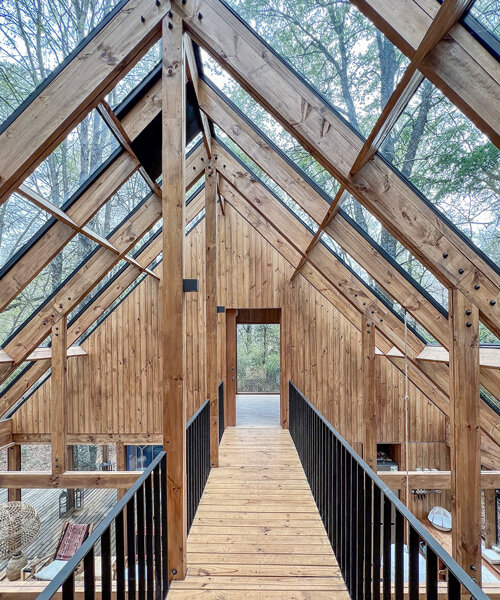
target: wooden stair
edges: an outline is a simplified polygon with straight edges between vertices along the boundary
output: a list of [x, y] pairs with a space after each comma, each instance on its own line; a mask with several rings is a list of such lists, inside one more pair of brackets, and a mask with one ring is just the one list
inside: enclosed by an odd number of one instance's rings
[[227, 428], [220, 447], [220, 467], [212, 470], [189, 535], [187, 547], [187, 575], [184, 581], [173, 581], [167, 600], [251, 600], [323, 600], [348, 600], [348, 594], [289, 432], [278, 428]]

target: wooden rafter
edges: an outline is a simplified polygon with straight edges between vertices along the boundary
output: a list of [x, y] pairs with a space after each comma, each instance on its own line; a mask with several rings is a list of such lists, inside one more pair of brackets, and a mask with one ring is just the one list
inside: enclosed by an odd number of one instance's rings
[[[420, 66], [420, 71], [437, 87], [480, 129], [489, 137], [496, 146], [500, 148], [500, 113], [497, 108], [500, 103], [500, 64], [461, 24], [456, 24], [445, 38], [436, 45], [427, 55]], [[395, 45], [407, 56], [411, 59], [430, 27], [433, 19], [439, 9], [439, 3], [425, 0], [392, 0], [388, 3], [377, 0], [351, 0], [386, 36]]]
[[[356, 278], [322, 245], [317, 245], [311, 256], [311, 264], [324, 280], [338, 292], [362, 314], [370, 316], [377, 325], [377, 335], [382, 332], [399, 350], [399, 355], [404, 349], [404, 332], [402, 322], [386, 309], [368, 288]], [[435, 364], [430, 368], [415, 359], [425, 346], [409, 329], [408, 334], [408, 354], [410, 370], [419, 374], [420, 383], [417, 387], [433, 400], [444, 414], [449, 414], [448, 386], [448, 368], [443, 364]], [[238, 165], [237, 174], [233, 179], [238, 190], [237, 194], [222, 180], [223, 192], [230, 202], [237, 203], [239, 194], [244, 197], [249, 206], [259, 213], [267, 223], [267, 227], [272, 228], [272, 224], [278, 217], [274, 214], [269, 215], [267, 210], [262, 211], [258, 208], [261, 204], [263, 197], [263, 191], [254, 189], [261, 185], [254, 180], [251, 185], [245, 185], [245, 192], [239, 189], [239, 181], [246, 181], [242, 175], [242, 168]], [[300, 262], [301, 253], [294, 247], [286, 249], [286, 245], [291, 246], [290, 239], [296, 239], [300, 236], [297, 226], [302, 227], [296, 219], [288, 225], [277, 229], [276, 233], [269, 237], [269, 241], [295, 266]], [[500, 446], [500, 428], [497, 416], [492, 414], [491, 409], [484, 405], [481, 409], [481, 426], [484, 432]], [[266, 229], [255, 221], [255, 215], [244, 214], [246, 207], [240, 203], [237, 209], [264, 234]], [[226, 178], [231, 167], [231, 156], [223, 155], [226, 167]], [[401, 359], [394, 353], [387, 357], [397, 366]], [[215, 141], [214, 153], [223, 154]], [[303, 275], [309, 278], [310, 274], [303, 271]], [[351, 316], [351, 320], [355, 325], [356, 319]], [[316, 285], [321, 292], [321, 285]], [[291, 254], [293, 248], [296, 254]]]
[[[184, 37], [185, 55], [187, 74], [188, 78], [193, 84], [197, 99], [199, 96], [199, 74], [192, 40], [186, 33]], [[207, 116], [201, 111], [200, 111], [203, 133], [203, 138], [208, 158], [211, 158], [211, 143], [212, 137], [210, 127]]]
[[413, 56], [401, 79], [393, 92], [369, 135], [366, 140], [350, 171], [350, 175], [357, 173], [375, 154], [397, 121], [418, 88], [424, 77], [419, 70], [424, 59], [457, 22], [470, 5], [473, 0], [444, 0]]
[[[10, 195], [40, 163], [107, 93], [122, 78], [159, 38], [161, 20], [170, 8], [169, 0], [159, 0], [156, 4], [146, 0], [130, 0], [85, 46], [50, 82], [41, 94], [34, 99], [0, 135], [0, 204]], [[55, 102], [47, 102], [47, 98], [53, 98]]]
[[[387, 229], [397, 238], [449, 287], [458, 287], [480, 308], [482, 321], [496, 333], [500, 335], [500, 276], [449, 226], [437, 217], [432, 209], [403, 181], [401, 177], [376, 156], [353, 179], [348, 174], [362, 146], [358, 137], [283, 61], [268, 51], [262, 41], [222, 4], [214, 0], [204, 0], [194, 11], [191, 5], [175, 5], [173, 9], [183, 15], [185, 26], [197, 42], [204, 47], [281, 123], [301, 141], [305, 148], [363, 204], [380, 219]], [[238, 39], [238, 46], [234, 47], [234, 39]], [[197, 18], [200, 10], [204, 18]]]
[[[156, 195], [152, 194], [119, 228], [110, 238], [110, 242], [119, 250], [121, 254], [115, 254], [104, 248], [97, 249], [90, 264], [88, 263], [72, 276], [47, 306], [42, 307], [38, 314], [39, 318], [30, 320], [4, 349], [16, 362], [2, 373], [2, 380], [9, 376], [17, 364], [23, 361], [48, 334], [52, 325], [72, 310], [93, 288], [119, 260], [123, 258], [144, 234], [151, 229], [161, 216], [161, 202]], [[193, 180], [199, 179], [199, 168], [198, 164], [193, 164], [193, 169], [187, 169], [187, 187], [191, 187]], [[204, 166], [205, 164], [200, 157], [199, 162]]]
[[[79, 348], [69, 345], [75, 343], [134, 281], [141, 272], [131, 266], [118, 276], [115, 282], [86, 307], [84, 311], [69, 328], [67, 338], [69, 359], [73, 348]], [[0, 399], [0, 415], [4, 414], [17, 402], [24, 392], [32, 387], [47, 371], [51, 365], [45, 360], [38, 360], [26, 373], [23, 377], [7, 389]], [[148, 264], [157, 258], [162, 251], [162, 241], [160, 235], [153, 242], [145, 247], [140, 254], [141, 259]], [[200, 205], [204, 205], [204, 193], [199, 193], [199, 201], [189, 203], [186, 209], [186, 225], [195, 218], [201, 209]], [[70, 437], [68, 443], [72, 443]], [[146, 443], [142, 439], [140, 443]]]
[[341, 186], [338, 191], [323, 220], [314, 235], [310, 243], [290, 279], [290, 282], [294, 280], [307, 260], [308, 255], [320, 239], [326, 227], [338, 212], [343, 200], [347, 195], [344, 188]]
[[[26, 359], [27, 361], [32, 362], [38, 361], [51, 360], [52, 356], [52, 351], [51, 347], [40, 347], [33, 351]], [[74, 358], [82, 356], [87, 356], [87, 352], [80, 346], [71, 346], [67, 348], [67, 358]], [[13, 359], [4, 351], [0, 349], [0, 363], [14, 363]]]
[[[447, 349], [441, 346], [428, 345], [424, 348], [421, 353], [417, 356], [417, 360], [445, 363], [449, 363], [449, 353]], [[500, 369], [500, 348], [496, 347], [483, 347], [479, 349], [479, 363], [481, 367], [492, 369]]]
[[[114, 246], [104, 237], [94, 232], [86, 226], [79, 226], [65, 213], [55, 205], [41, 197], [38, 193], [34, 191], [22, 184], [19, 189], [19, 193], [34, 204], [48, 213], [59, 221], [70, 227], [76, 232], [84, 236], [117, 255], [121, 254], [119, 250]], [[128, 255], [124, 255], [123, 260], [132, 264], [148, 275], [158, 279], [158, 276], [145, 267], [139, 264], [135, 259]]]

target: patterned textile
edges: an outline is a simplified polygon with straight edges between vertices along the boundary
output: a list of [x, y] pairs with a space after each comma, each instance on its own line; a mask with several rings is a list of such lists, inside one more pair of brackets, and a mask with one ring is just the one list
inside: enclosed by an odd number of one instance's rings
[[89, 524], [68, 523], [63, 533], [61, 541], [59, 545], [55, 556], [55, 560], [61, 560], [66, 561], [70, 560], [83, 543], [87, 537], [89, 532]]

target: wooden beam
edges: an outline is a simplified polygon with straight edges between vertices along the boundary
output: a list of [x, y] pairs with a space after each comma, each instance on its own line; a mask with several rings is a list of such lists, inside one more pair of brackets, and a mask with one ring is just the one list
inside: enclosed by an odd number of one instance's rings
[[457, 22], [465, 11], [471, 5], [472, 0], [444, 0], [429, 27], [401, 78], [365, 142], [351, 169], [350, 174], [353, 175], [357, 172], [373, 157], [401, 115], [418, 88], [424, 77], [419, 71], [420, 66], [424, 59]]
[[207, 395], [210, 405], [210, 462], [213, 467], [219, 467], [219, 426], [217, 351], [217, 228], [217, 173], [211, 161], [205, 172], [205, 275], [206, 297], [206, 377]]
[[[436, 86], [472, 121], [491, 139], [496, 146], [500, 148], [500, 114], [496, 108], [500, 103], [500, 67], [498, 62], [462, 25], [457, 24], [451, 30], [427, 55], [420, 66], [421, 72]], [[393, 0], [389, 3], [382, 0], [351, 0], [403, 53], [411, 59], [430, 27], [433, 19], [439, 9], [439, 3], [423, 0]]]
[[[74, 343], [107, 309], [133, 282], [140, 273], [136, 268], [131, 267], [123, 272], [113, 284], [88, 305], [82, 314], [69, 329], [68, 336], [68, 344]], [[31, 387], [46, 372], [49, 367], [46, 362], [38, 361], [26, 374], [9, 388], [0, 399], [0, 414], [3, 414], [10, 409], [23, 393]], [[162, 239], [160, 235], [150, 244], [141, 250], [140, 257], [147, 265], [162, 252]], [[186, 224], [194, 218], [197, 207], [193, 202], [186, 207]], [[154, 438], [142, 435], [140, 443], [154, 443]], [[87, 436], [89, 443], [97, 443], [98, 436]], [[112, 439], [114, 435], [110, 434], [102, 439]], [[202, 190], [200, 197], [204, 205], [204, 194]], [[164, 438], [160, 438], [156, 443], [162, 443]], [[125, 438], [131, 443], [130, 435]], [[17, 442], [22, 440], [17, 434]], [[123, 439], [123, 435], [116, 434]], [[67, 441], [71, 443], [71, 436]], [[68, 352], [74, 346], [70, 346]]]
[[163, 22], [162, 86], [163, 100], [162, 152], [163, 188], [162, 212], [163, 220], [169, 226], [163, 228], [163, 259], [162, 294], [163, 316], [162, 322], [163, 338], [163, 419], [164, 447], [167, 452], [167, 488], [168, 548], [169, 579], [184, 579], [186, 571], [186, 541], [187, 537], [186, 490], [186, 321], [185, 300], [183, 291], [184, 261], [185, 187], [184, 181], [185, 133], [185, 64], [183, 46], [183, 29], [182, 20], [177, 13], [172, 13]]
[[53, 474], [49, 472], [7, 471], [1, 471], [0, 478], [3, 488], [39, 489], [50, 488], [60, 488], [65, 489], [84, 488], [88, 489], [99, 488], [109, 489], [122, 488], [128, 488], [134, 484], [137, 479], [142, 473], [141, 471], [65, 471], [58, 475]]
[[[187, 74], [188, 78], [193, 84], [196, 96], [199, 103], [199, 88], [200, 82], [197, 64], [194, 52], [193, 42], [190, 37], [186, 34], [184, 38], [185, 55]], [[203, 138], [208, 158], [211, 158], [211, 145], [212, 139], [209, 121], [205, 113], [201, 111], [199, 112], [202, 124]]]
[[[449, 353], [447, 349], [441, 346], [429, 345], [428, 344], [416, 358], [419, 360], [432, 362], [447, 363], [449, 362]], [[479, 347], [479, 363], [481, 367], [492, 369], [500, 369], [500, 348], [494, 347]]]
[[[436, 489], [447, 490], [451, 489], [451, 471], [412, 471], [408, 472], [409, 489]], [[406, 488], [406, 472], [400, 471], [384, 471], [377, 474], [387, 486], [394, 490]], [[490, 490], [499, 489], [500, 483], [500, 471], [486, 471], [481, 471], [480, 478], [480, 482], [477, 489]]]
[[[8, 448], [8, 471], [21, 471], [21, 447], [19, 444], [15, 444]], [[8, 489], [8, 501], [21, 501], [21, 487], [13, 487]]]
[[[0, 202], [5, 201], [13, 190], [17, 188], [36, 167], [115, 85], [160, 37], [160, 22], [170, 8], [170, 1], [162, 0], [155, 4], [147, 0], [129, 0], [123, 8], [112, 18], [52, 80], [42, 92], [17, 117], [0, 136]], [[47, 102], [48, 97], [55, 101]]]
[[484, 490], [484, 511], [485, 547], [490, 548], [497, 543], [497, 514], [496, 489], [491, 489], [487, 490]]
[[225, 398], [227, 414], [227, 426], [236, 426], [236, 399], [237, 377], [237, 342], [236, 327], [237, 309], [226, 309], [226, 383]]
[[67, 444], [66, 439], [68, 418], [67, 411], [68, 404], [67, 391], [67, 321], [64, 316], [52, 328], [51, 394], [50, 413], [52, 428], [52, 472], [54, 476], [60, 475], [67, 470]]
[[0, 421], [0, 448], [3, 448], [11, 444], [12, 444], [12, 419], [5, 419]]
[[479, 311], [459, 290], [453, 289], [450, 294], [450, 418], [450, 436], [452, 487], [452, 538], [453, 556], [464, 570], [480, 584], [481, 580], [481, 535], [480, 426], [479, 331]]
[[[226, 7], [215, 0], [203, 0], [195, 9], [191, 4], [176, 5], [172, 8], [183, 15], [185, 26], [200, 45], [204, 47], [289, 131], [298, 139], [307, 150], [363, 204], [379, 218], [386, 228], [448, 286], [456, 286], [476, 304], [481, 312], [481, 320], [500, 336], [500, 276], [451, 228], [442, 220], [437, 218], [435, 213], [404, 180], [381, 159], [375, 156], [355, 178], [350, 178], [349, 171], [362, 146], [360, 138], [280, 58], [267, 51], [265, 44]], [[238, 39], [238, 46], [234, 47], [234, 39]], [[200, 11], [203, 19], [197, 18]]]
[[315, 233], [304, 254], [292, 275], [290, 281], [294, 280], [307, 260], [308, 255], [320, 239], [322, 234], [327, 226], [337, 213], [343, 201], [347, 195], [342, 185], [340, 187], [335, 197], [319, 227]]
[[364, 433], [363, 442], [363, 460], [376, 472], [377, 470], [377, 402], [376, 393], [377, 387], [375, 379], [375, 323], [365, 315], [362, 315], [361, 341], [362, 363], [363, 419], [363, 429]]

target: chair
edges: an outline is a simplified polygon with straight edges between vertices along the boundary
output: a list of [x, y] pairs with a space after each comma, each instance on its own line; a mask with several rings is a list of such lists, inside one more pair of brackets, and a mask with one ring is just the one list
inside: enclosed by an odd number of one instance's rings
[[92, 532], [93, 524], [76, 523], [65, 521], [62, 526], [60, 537], [56, 547], [55, 552], [40, 558], [34, 560], [24, 571], [25, 576], [24, 579], [35, 579], [49, 581], [53, 579], [57, 574], [73, 556], [82, 545]]

